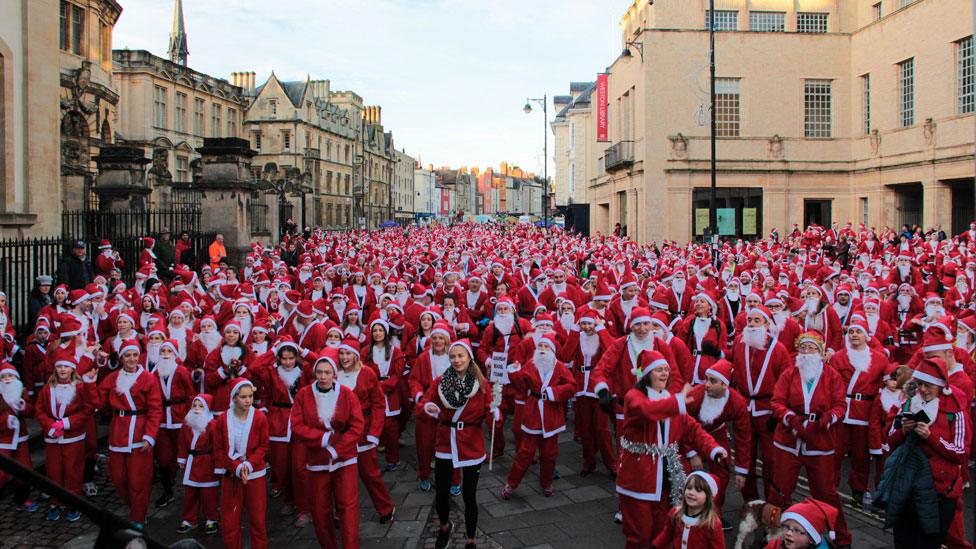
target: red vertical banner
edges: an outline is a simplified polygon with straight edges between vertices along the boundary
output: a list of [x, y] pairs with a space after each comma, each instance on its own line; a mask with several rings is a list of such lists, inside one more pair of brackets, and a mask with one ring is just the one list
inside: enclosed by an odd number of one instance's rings
[[602, 73], [597, 75], [596, 91], [597, 111], [597, 142], [609, 142], [608, 121], [608, 74]]

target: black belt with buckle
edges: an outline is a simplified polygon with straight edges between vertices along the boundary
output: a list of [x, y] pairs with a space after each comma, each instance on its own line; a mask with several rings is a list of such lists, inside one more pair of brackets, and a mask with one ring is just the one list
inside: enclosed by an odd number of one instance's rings
[[199, 456], [206, 455], [210, 454], [212, 452], [207, 451], [195, 450], [189, 450], [189, 455], [195, 456]]
[[446, 420], [443, 420], [439, 422], [442, 425], [457, 429], [459, 431], [465, 428], [465, 422], [454, 422]]
[[162, 401], [165, 407], [170, 407], [174, 405], [177, 405], [182, 404], [186, 402], [186, 399], [168, 400], [163, 399], [165, 400]]
[[812, 422], [816, 422], [821, 416], [821, 414], [815, 413], [809, 413], [811, 414], [806, 414], [806, 417], [808, 421]]
[[580, 366], [580, 370], [581, 372], [585, 372], [593, 370], [595, 368], [592, 366]]
[[773, 395], [771, 394], [760, 394], [756, 395], [751, 395], [747, 397], [751, 400], [767, 400], [771, 399]]
[[293, 407], [293, 404], [288, 402], [273, 402], [271, 403], [272, 407], [289, 409]]
[[852, 394], [846, 394], [847, 398], [851, 398], [852, 400], [859, 401], [872, 401], [875, 399], [875, 395], [865, 395], [861, 393], [854, 393]]
[[148, 411], [144, 409], [139, 409], [135, 410], [114, 410], [112, 414], [121, 417], [135, 416], [147, 414]]

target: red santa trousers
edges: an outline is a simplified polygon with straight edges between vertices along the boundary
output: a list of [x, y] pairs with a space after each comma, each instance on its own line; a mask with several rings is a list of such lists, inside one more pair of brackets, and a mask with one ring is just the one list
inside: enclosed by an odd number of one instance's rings
[[[750, 466], [750, 474], [741, 492], [744, 502], [760, 498], [755, 474], [757, 457], [761, 454], [763, 462], [762, 475], [765, 495], [764, 499], [769, 500], [772, 493], [770, 482], [773, 478], [772, 474], [775, 466], [775, 457], [777, 453], [773, 444], [774, 433], [766, 424], [771, 421], [776, 422], [775, 418], [771, 415], [751, 417], [752, 433], [752, 462]], [[831, 475], [830, 479], [835, 478]]]
[[851, 457], [851, 467], [848, 482], [851, 489], [863, 492], [867, 490], [870, 467], [870, 456], [868, 446], [869, 430], [868, 426], [863, 426], [838, 423], [836, 427], [835, 439], [837, 443], [834, 456], [835, 460], [835, 482], [839, 487], [841, 480], [841, 467], [845, 456], [849, 453]]
[[139, 523], [145, 523], [151, 491], [153, 475], [153, 450], [144, 446], [136, 449], [129, 453], [109, 451], [109, 473], [112, 483], [122, 500], [130, 509], [128, 520]]
[[432, 472], [432, 468], [431, 463], [434, 457], [436, 441], [436, 420], [425, 414], [416, 417], [415, 422], [415, 440], [417, 455], [418, 479], [430, 479]]
[[335, 532], [334, 520], [337, 516], [340, 526], [340, 532], [343, 549], [355, 549], [359, 547], [358, 481], [357, 474], [357, 467], [354, 463], [331, 472], [325, 471], [309, 471], [310, 483], [313, 494], [312, 518], [316, 537], [321, 547], [328, 549], [338, 548]]
[[518, 486], [532, 462], [537, 450], [541, 449], [540, 462], [540, 483], [543, 488], [548, 488], [552, 486], [554, 468], [558, 455], [558, 435], [547, 438], [537, 435], [525, 433], [516, 453], [515, 458], [507, 483], [513, 489]]
[[244, 546], [241, 530], [242, 519], [245, 509], [248, 516], [250, 547], [254, 549], [263, 549], [268, 547], [268, 537], [266, 527], [266, 513], [267, 501], [266, 476], [251, 479], [245, 484], [240, 478], [226, 476], [222, 479], [221, 488], [220, 508], [222, 541], [227, 549], [240, 549]]
[[183, 508], [181, 519], [192, 524], [198, 524], [201, 512], [205, 521], [219, 521], [218, 502], [218, 486], [206, 487], [184, 486]]
[[285, 505], [296, 507], [300, 513], [308, 513], [310, 501], [307, 494], [308, 486], [308, 478], [305, 466], [306, 460], [306, 449], [304, 445], [293, 440], [290, 442], [270, 441], [268, 454], [268, 458], [271, 469], [273, 490], [281, 490]]
[[178, 442], [181, 430], [179, 429], [167, 429], [162, 427], [158, 430], [156, 441], [153, 450], [156, 468], [169, 470], [171, 482], [174, 477], [173, 473], [176, 469]]
[[376, 512], [381, 516], [387, 515], [393, 512], [394, 506], [390, 497], [389, 492], [381, 476], [376, 448], [358, 453], [358, 468], [359, 476], [366, 488], [374, 505]]
[[616, 456], [613, 448], [608, 416], [599, 407], [598, 400], [590, 397], [581, 396], [576, 398], [574, 405], [576, 426], [581, 440], [583, 455], [583, 468], [591, 470], [595, 468], [597, 450], [604, 464], [609, 471], [616, 472]]
[[[45, 450], [45, 467], [48, 478], [54, 482], [61, 485], [70, 492], [76, 495], [81, 495], [83, 480], [85, 448], [85, 441], [78, 441], [73, 443], [61, 444], [47, 443]], [[51, 505], [59, 505], [52, 497]]]
[[388, 464], [395, 464], [399, 462], [400, 456], [399, 433], [400, 435], [399, 422], [399, 418], [403, 413], [396, 416], [387, 416], [384, 421], [383, 430], [381, 434], [381, 442], [385, 447], [385, 459]]
[[[837, 508], [839, 512], [836, 527], [836, 545], [851, 544], [851, 534], [847, 527], [845, 518], [835, 482], [834, 465], [834, 456], [830, 455], [816, 456], [795, 456], [778, 448], [775, 460], [776, 465], [773, 475], [773, 480], [782, 494], [774, 490], [769, 500], [773, 504], [784, 508], [791, 503], [790, 499], [796, 486], [801, 466], [805, 469], [812, 497]], [[787, 501], [783, 501], [784, 496]]]
[[619, 495], [619, 505], [622, 518], [623, 531], [626, 541], [625, 548], [630, 549], [646, 549], [651, 546], [652, 537], [663, 529], [670, 508], [667, 502], [641, 500], [625, 495]]

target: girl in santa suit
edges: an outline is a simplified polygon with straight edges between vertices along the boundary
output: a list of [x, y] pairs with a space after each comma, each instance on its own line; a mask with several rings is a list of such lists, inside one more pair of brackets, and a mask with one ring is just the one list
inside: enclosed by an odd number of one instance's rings
[[290, 336], [283, 336], [275, 345], [274, 352], [277, 359], [267, 378], [268, 392], [267, 414], [270, 432], [269, 462], [272, 470], [272, 499], [284, 495], [284, 506], [280, 514], [291, 515], [298, 506], [297, 527], [303, 527], [311, 521], [306, 494], [305, 445], [294, 439], [291, 416], [295, 395], [305, 383], [302, 373], [300, 350]]
[[262, 549], [268, 546], [266, 526], [266, 508], [267, 504], [266, 481], [267, 464], [265, 460], [269, 443], [269, 429], [265, 414], [254, 407], [255, 386], [249, 379], [235, 378], [231, 380], [229, 394], [232, 404], [226, 413], [216, 419], [213, 426], [214, 472], [223, 476], [221, 483], [221, 510], [222, 540], [225, 546], [232, 549], [243, 548], [241, 526], [243, 511], [247, 511], [251, 547]]
[[540, 453], [540, 480], [544, 496], [549, 497], [553, 494], [552, 482], [555, 465], [558, 455], [558, 434], [565, 430], [565, 403], [575, 394], [577, 386], [572, 375], [563, 363], [556, 360], [557, 343], [554, 334], [548, 333], [537, 341], [531, 360], [523, 368], [518, 362], [508, 367], [511, 383], [527, 394], [522, 424], [522, 429], [525, 434], [515, 456], [515, 460], [506, 484], [501, 491], [502, 499], [510, 499], [514, 490], [519, 484], [531, 463], [538, 449]]
[[[423, 395], [438, 377], [442, 376], [450, 366], [448, 350], [452, 336], [451, 329], [445, 321], [439, 321], [434, 326], [429, 338], [431, 343], [418, 358], [408, 380], [411, 395], [414, 402], [419, 402]], [[415, 435], [417, 454], [419, 486], [422, 491], [429, 491], [432, 486], [430, 478], [432, 471], [431, 463], [434, 456], [435, 438], [437, 427], [436, 422], [430, 417], [424, 414], [416, 414]]]
[[[109, 472], [113, 485], [125, 504], [130, 508], [129, 519], [144, 528], [151, 490], [153, 474], [153, 451], [163, 414], [162, 394], [158, 380], [140, 365], [140, 343], [128, 339], [120, 348], [121, 367], [107, 376], [97, 385], [95, 408], [111, 410], [112, 416], [109, 433]], [[97, 378], [95, 371], [90, 371], [82, 377], [86, 383], [94, 384]]]
[[399, 457], [399, 426], [398, 417], [401, 413], [399, 385], [404, 374], [404, 357], [399, 348], [394, 346], [389, 336], [389, 324], [384, 320], [377, 318], [370, 323], [370, 341], [362, 350], [363, 363], [374, 370], [380, 381], [380, 387], [383, 392], [385, 401], [385, 420], [380, 444], [386, 447], [386, 471], [394, 471], [401, 468]]
[[478, 515], [476, 495], [481, 465], [486, 459], [483, 426], [490, 413], [496, 422], [501, 417], [498, 409], [492, 405], [492, 390], [476, 362], [469, 340], [463, 339], [452, 344], [449, 351], [450, 367], [428, 387], [417, 409], [417, 414], [424, 413], [437, 421], [435, 479], [436, 492], [435, 504], [440, 524], [435, 548], [442, 549], [448, 546], [454, 525], [449, 519], [451, 478], [455, 469], [461, 469], [466, 533], [466, 549], [474, 549]]
[[439, 307], [435, 306], [431, 308], [420, 313], [417, 326], [408, 337], [403, 349], [405, 354], [407, 363], [415, 366], [417, 358], [426, 350], [435, 324], [441, 317]]
[[[45, 448], [45, 467], [48, 478], [76, 495], [81, 495], [83, 474], [82, 464], [85, 456], [85, 441], [88, 423], [92, 421], [93, 408], [91, 404], [91, 394], [85, 387], [78, 373], [70, 351], [60, 350], [55, 358], [54, 372], [39, 392], [35, 405], [35, 417], [44, 432]], [[64, 519], [72, 522], [80, 519], [80, 513], [73, 510], [65, 511], [53, 499], [48, 514], [48, 520]]]
[[183, 419], [189, 409], [192, 397], [195, 393], [190, 372], [180, 364], [177, 354], [178, 343], [174, 340], [168, 339], [162, 343], [158, 351], [159, 357], [151, 371], [158, 378], [163, 398], [163, 416], [154, 450], [156, 466], [163, 489], [163, 493], [155, 504], [157, 508], [167, 507], [173, 500], [173, 487], [177, 458], [177, 450]]
[[880, 480], [887, 457], [890, 453], [890, 448], [884, 443], [897, 415], [907, 398], [902, 389], [911, 374], [910, 369], [893, 362], [887, 365], [882, 380], [884, 384], [877, 397], [872, 403], [868, 432], [868, 442], [869, 454], [874, 458], [876, 466], [876, 483]]
[[338, 371], [337, 378], [339, 385], [352, 389], [355, 393], [362, 408], [362, 413], [366, 423], [362, 436], [357, 446], [358, 456], [358, 472], [372, 500], [381, 524], [389, 523], [393, 518], [396, 510], [382, 477], [376, 449], [384, 428], [386, 404], [376, 370], [364, 366], [360, 359], [360, 350], [359, 341], [351, 336], [347, 336], [338, 349]]
[[[47, 382], [54, 370], [48, 370], [49, 364], [46, 359], [51, 333], [51, 323], [44, 317], [38, 319], [33, 332], [26, 342], [23, 362], [24, 382], [32, 398], [36, 398], [37, 394]], [[51, 346], [52, 351], [55, 346]]]
[[826, 549], [833, 546], [832, 543], [836, 537], [835, 527], [838, 519], [838, 509], [826, 503], [809, 498], [788, 508], [781, 516], [782, 536], [769, 542], [764, 549]]
[[209, 535], [216, 533], [218, 529], [218, 488], [220, 481], [214, 470], [212, 414], [210, 408], [212, 401], [212, 395], [200, 394], [195, 396], [185, 417], [183, 426], [180, 432], [177, 459], [182, 475], [182, 483], [184, 487], [184, 497], [181, 523], [177, 530], [178, 534], [185, 534], [195, 529], [202, 512], [205, 522], [204, 532]]
[[350, 335], [354, 337], [359, 341], [361, 346], [366, 340], [366, 329], [362, 322], [362, 309], [354, 303], [350, 303], [345, 309], [342, 322], [340, 326], [343, 330], [344, 335]]
[[333, 549], [337, 547], [334, 524], [337, 517], [340, 525], [342, 548], [356, 549], [359, 545], [359, 522], [357, 465], [358, 445], [366, 431], [361, 404], [354, 390], [337, 382], [337, 350], [329, 348], [313, 367], [315, 382], [300, 388], [290, 412], [295, 438], [305, 446], [305, 468], [310, 481], [312, 518], [317, 540], [322, 547]]
[[[250, 380], [259, 373], [250, 368], [252, 356], [243, 342], [240, 324], [232, 320], [227, 323], [223, 330], [223, 339], [220, 345], [208, 354], [204, 366], [207, 392], [214, 395], [214, 401], [212, 411], [216, 417], [222, 414], [230, 407], [230, 390], [233, 386], [232, 381], [240, 376]], [[261, 395], [257, 393], [255, 400], [261, 402]]]
[[132, 310], [121, 310], [115, 318], [115, 322], [116, 332], [113, 337], [106, 340], [103, 345], [97, 356], [99, 365], [107, 365], [110, 371], [118, 368], [121, 361], [121, 355], [120, 351], [124, 343], [131, 340], [135, 341], [139, 344], [141, 350], [142, 342], [142, 335], [137, 332], [135, 328], [136, 324], [136, 313]]
[[[34, 407], [29, 405], [29, 397], [17, 371], [10, 363], [2, 362], [0, 366], [0, 455], [13, 459], [27, 468], [32, 468], [28, 443], [29, 435], [25, 418], [34, 415]], [[18, 510], [33, 512], [40, 507], [29, 499], [30, 486], [16, 480], [14, 494], [14, 502]], [[6, 475], [0, 472], [0, 488], [6, 483]]]
[[266, 318], [256, 318], [251, 329], [251, 335], [247, 343], [252, 359], [251, 368], [257, 370], [265, 370], [273, 368], [276, 360], [276, 355], [274, 350], [275, 342], [270, 332], [270, 326]]
[[193, 340], [194, 335], [192, 329], [187, 325], [185, 313], [178, 307], [170, 312], [167, 326], [167, 330], [169, 337], [177, 342], [177, 354], [181, 361], [186, 361], [189, 345]]
[[668, 393], [670, 366], [661, 353], [649, 349], [640, 353], [635, 374], [638, 380], [636, 386], [625, 393], [623, 409], [624, 418], [619, 427], [620, 443], [621, 448], [616, 486], [627, 548], [636, 549], [650, 546], [653, 534], [665, 526], [670, 508], [668, 497], [670, 476], [667, 468], [679, 466], [670, 460], [680, 460], [682, 450], [693, 450], [725, 467], [728, 453], [686, 412], [687, 395], [692, 386], [686, 385], [680, 394]]
[[714, 475], [701, 471], [694, 471], [688, 475], [684, 488], [681, 505], [672, 508], [660, 532], [654, 539], [652, 546], [656, 549], [724, 549], [726, 545], [721, 522], [719, 509], [713, 501], [718, 490], [719, 479]]

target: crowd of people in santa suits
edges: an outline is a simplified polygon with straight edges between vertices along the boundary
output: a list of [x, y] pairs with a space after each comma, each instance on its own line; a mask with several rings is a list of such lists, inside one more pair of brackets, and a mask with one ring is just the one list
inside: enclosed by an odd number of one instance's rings
[[[278, 248], [253, 244], [241, 267], [175, 265], [171, 283], [163, 284], [150, 260], [140, 266], [134, 287], [100, 275], [84, 289], [55, 288], [53, 301], [41, 309], [22, 350], [15, 344], [5, 298], [0, 294], [3, 355], [24, 351], [21, 369], [4, 362], [0, 375], [0, 451], [30, 466], [25, 419], [34, 418], [44, 431], [46, 475], [75, 494], [93, 495], [96, 453], [108, 449], [108, 476], [135, 524], [145, 526], [154, 477], [163, 488], [155, 506], [173, 505], [175, 484], [184, 486], [179, 533], [220, 531], [228, 547], [267, 546], [267, 499], [279, 497], [299, 528], [311, 522], [323, 547], [358, 547], [358, 489], [362, 480], [382, 524], [394, 520], [396, 511], [381, 473], [402, 468], [401, 434], [413, 424], [419, 490], [432, 491], [440, 524], [437, 547], [447, 546], [455, 526], [449, 519], [449, 498], [463, 495], [466, 542], [473, 547], [478, 513], [476, 494], [482, 463], [506, 454], [506, 423], [514, 436], [513, 460], [500, 497], [514, 498], [527, 470], [538, 462], [542, 494], [552, 496], [559, 443], [569, 413], [584, 456], [580, 476], [595, 474], [599, 460], [616, 490], [627, 547], [724, 547], [721, 512], [731, 483], [746, 500], [762, 498], [783, 509], [784, 535], [770, 547], [851, 546], [839, 493], [842, 461], [850, 459], [847, 481], [857, 506], [877, 482], [887, 458], [908, 440], [927, 456], [941, 517], [939, 531], [922, 534], [919, 515], [909, 503], [894, 530], [897, 547], [970, 547], [962, 526], [962, 491], [969, 481], [976, 339], [976, 226], [952, 239], [894, 239], [888, 230], [816, 227], [750, 242], [726, 242], [713, 261], [708, 246], [667, 242], [642, 245], [616, 236], [581, 237], [558, 229], [462, 224], [290, 237]], [[840, 261], [821, 243], [833, 231], [857, 242], [857, 255]], [[46, 519], [76, 521], [80, 513], [51, 499]], [[791, 506], [800, 471], [805, 472], [812, 498]], [[29, 488], [13, 490], [18, 510], [35, 511]], [[98, 420], [110, 423], [107, 444], [95, 438]]]

